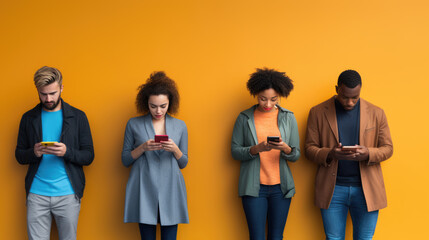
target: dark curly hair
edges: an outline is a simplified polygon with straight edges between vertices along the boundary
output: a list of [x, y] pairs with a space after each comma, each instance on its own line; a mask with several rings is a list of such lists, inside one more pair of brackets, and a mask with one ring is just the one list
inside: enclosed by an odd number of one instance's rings
[[169, 100], [169, 106], [167, 112], [170, 114], [174, 114], [178, 112], [179, 106], [179, 101], [180, 97], [177, 88], [176, 83], [171, 79], [162, 71], [154, 71], [146, 81], [146, 83], [139, 86], [138, 89], [138, 93], [136, 99], [136, 106], [139, 113], [145, 114], [149, 112], [148, 104], [148, 100], [151, 95], [167, 95]]
[[272, 88], [282, 97], [288, 97], [294, 86], [291, 79], [284, 72], [280, 72], [273, 69], [263, 68], [257, 68], [255, 72], [251, 74], [250, 78], [247, 83], [247, 88], [252, 96], [255, 96], [262, 91]]
[[346, 87], [350, 88], [354, 88], [359, 85], [362, 85], [361, 77], [357, 71], [353, 70], [346, 70], [341, 73], [338, 79], [337, 86], [340, 87], [343, 83]]

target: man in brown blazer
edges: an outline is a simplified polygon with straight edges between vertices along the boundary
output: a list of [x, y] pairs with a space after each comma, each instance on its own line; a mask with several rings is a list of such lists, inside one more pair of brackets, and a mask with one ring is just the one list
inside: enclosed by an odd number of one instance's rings
[[305, 146], [306, 157], [318, 165], [315, 187], [315, 203], [321, 210], [326, 239], [344, 239], [347, 215], [349, 211], [353, 224], [353, 238], [361, 240], [372, 239], [375, 229], [378, 216], [378, 210], [387, 206], [387, 202], [384, 183], [380, 163], [392, 156], [393, 148], [390, 132], [384, 110], [360, 98], [362, 83], [360, 75], [355, 70], [346, 70], [340, 74], [336, 88], [337, 95], [312, 108], [309, 113]]

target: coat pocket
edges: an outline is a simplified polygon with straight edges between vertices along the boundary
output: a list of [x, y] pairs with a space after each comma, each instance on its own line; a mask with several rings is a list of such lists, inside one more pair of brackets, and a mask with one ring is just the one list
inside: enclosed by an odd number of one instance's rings
[[364, 145], [367, 147], [376, 147], [377, 145], [377, 129], [374, 125], [374, 127], [370, 127], [365, 129], [363, 137], [364, 137]]

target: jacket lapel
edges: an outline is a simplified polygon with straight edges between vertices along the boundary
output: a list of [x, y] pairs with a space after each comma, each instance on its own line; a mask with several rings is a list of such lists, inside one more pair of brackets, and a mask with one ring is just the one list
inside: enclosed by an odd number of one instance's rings
[[178, 144], [175, 133], [178, 131], [174, 131], [174, 128], [172, 118], [170, 115], [166, 114], [165, 119], [165, 123], [166, 133], [170, 139], [174, 139], [172, 140], [177, 144]]
[[42, 131], [41, 116], [41, 110], [42, 112], [41, 105], [39, 104], [34, 108], [32, 110], [31, 116], [32, 120], [31, 121], [33, 130], [35, 134], [37, 141], [43, 141]]
[[339, 142], [339, 138], [337, 121], [336, 116], [335, 101], [335, 97], [332, 97], [327, 106], [325, 106], [325, 110], [326, 109], [324, 113], [327, 120], [329, 124], [331, 130], [335, 137], [337, 141], [338, 144]]
[[369, 120], [368, 107], [367, 102], [361, 99], [360, 100], [360, 121], [359, 140], [359, 145], [365, 146], [364, 137], [365, 130], [367, 127]]
[[71, 123], [70, 124], [71, 119], [75, 116], [71, 113], [70, 105], [69, 105], [62, 100], [61, 101], [63, 113], [63, 122], [61, 134], [60, 139], [61, 142], [63, 142], [63, 137], [67, 132], [70, 127]]
[[289, 124], [288, 125], [286, 118], [287, 120], [287, 114], [290, 113], [294, 113], [290, 111], [278, 105], [277, 105], [279, 109], [277, 123], [278, 129], [279, 127], [281, 137], [284, 142], [289, 142], [290, 136], [290, 134], [289, 133], [286, 137], [283, 133], [285, 132], [280, 130], [280, 126], [282, 126], [282, 122], [285, 122], [284, 126], [288, 126]]
[[[154, 139], [155, 133], [152, 121], [152, 117], [150, 113], [149, 113], [144, 116], [144, 126], [145, 128], [149, 139]], [[159, 156], [159, 151], [151, 151], [154, 153], [158, 156]]]
[[33, 116], [32, 126], [37, 139], [39, 142], [42, 141], [43, 141], [42, 130], [41, 118], [41, 114], [37, 115], [39, 116]]
[[244, 114], [248, 117], [247, 123], [253, 138], [254, 142], [254, 144], [258, 144], [258, 142], [255, 125], [254, 120], [254, 112], [256, 108], [257, 105], [255, 105], [250, 108], [242, 112]]
[[[173, 129], [175, 128], [173, 119], [170, 115], [166, 114], [165, 117], [165, 121], [166, 135], [168, 135], [168, 138], [173, 140], [178, 147], [179, 145], [179, 140], [177, 136], [179, 134], [177, 130]], [[159, 150], [159, 155], [167, 153], [170, 153], [164, 150]]]

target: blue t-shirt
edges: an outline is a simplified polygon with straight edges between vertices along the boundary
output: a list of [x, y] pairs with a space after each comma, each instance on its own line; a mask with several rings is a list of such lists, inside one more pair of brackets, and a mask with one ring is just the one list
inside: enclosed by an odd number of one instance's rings
[[[340, 143], [344, 146], [350, 146], [359, 145], [360, 116], [360, 99], [352, 110], [345, 110], [339, 102], [335, 100], [336, 113], [338, 129]], [[361, 181], [360, 170], [358, 161], [346, 160], [342, 160], [340, 159], [338, 163], [337, 180], [335, 184], [345, 186], [361, 186]]]
[[[74, 193], [71, 183], [66, 172], [63, 158], [48, 154], [44, 154], [43, 156], [37, 172], [33, 180], [31, 187], [30, 192], [35, 194], [47, 196], [62, 196], [72, 194]], [[42, 119], [42, 131], [43, 141], [54, 141], [59, 142], [61, 136], [63, 121], [63, 115], [61, 110], [53, 112], [49, 112], [42, 110], [41, 121]]]

